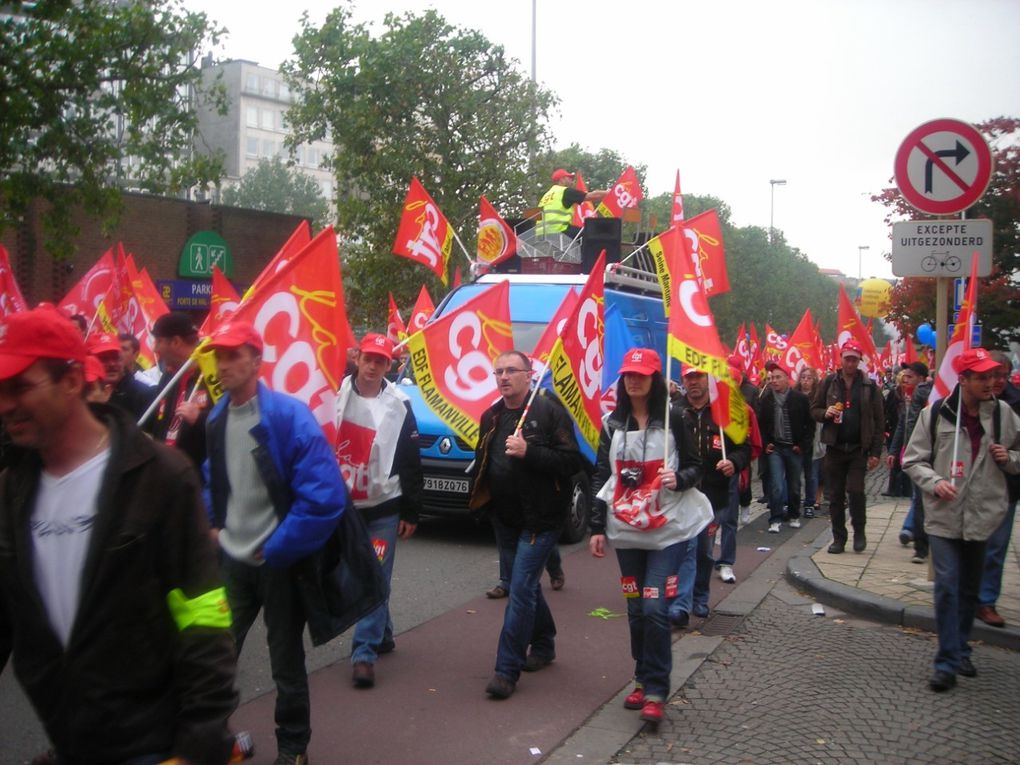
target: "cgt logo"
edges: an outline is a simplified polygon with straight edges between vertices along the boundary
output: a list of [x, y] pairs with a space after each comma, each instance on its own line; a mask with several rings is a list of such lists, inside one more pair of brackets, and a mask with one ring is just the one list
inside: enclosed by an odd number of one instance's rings
[[[448, 333], [448, 345], [450, 352], [456, 363], [449, 365], [444, 369], [443, 380], [450, 391], [460, 398], [467, 401], [477, 401], [493, 394], [496, 389], [492, 363], [488, 356], [479, 349], [483, 339], [483, 331], [481, 321], [475, 312], [466, 312], [458, 315], [451, 324]], [[462, 338], [468, 342], [462, 344]]]

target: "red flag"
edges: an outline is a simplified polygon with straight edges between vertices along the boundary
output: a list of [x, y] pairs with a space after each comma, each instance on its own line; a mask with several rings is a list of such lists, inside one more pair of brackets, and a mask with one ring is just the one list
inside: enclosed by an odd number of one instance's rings
[[517, 249], [517, 240], [514, 231], [498, 213], [485, 197], [480, 196], [478, 240], [478, 260], [490, 266], [497, 264], [513, 256]]
[[392, 293], [388, 293], [389, 301], [389, 311], [387, 329], [387, 338], [395, 344], [399, 343], [407, 338], [407, 329], [401, 317]]
[[280, 270], [311, 241], [311, 229], [307, 220], [303, 220], [280, 249], [245, 292], [245, 298], [259, 288], [264, 281]]
[[552, 319], [546, 327], [531, 353], [533, 378], [536, 382], [541, 381], [548, 364], [551, 352], [557, 338], [563, 334], [567, 320], [571, 317], [578, 302], [578, 292], [572, 287], [567, 292]]
[[[583, 228], [585, 219], [596, 216], [594, 205], [591, 202], [585, 201], [574, 206], [571, 225], [579, 228]], [[587, 193], [588, 188], [579, 169], [576, 174], [576, 188], [581, 191]]]
[[393, 247], [393, 253], [420, 263], [435, 273], [441, 280], [444, 286], [448, 284], [447, 267], [453, 245], [453, 230], [448, 221], [417, 178], [413, 177], [403, 205], [402, 215]]
[[697, 275], [704, 280], [706, 296], [710, 297], [730, 291], [721, 226], [714, 208], [685, 221], [683, 225], [687, 246]]
[[596, 211], [600, 217], [621, 217], [624, 209], [637, 207], [643, 196], [641, 186], [633, 167], [628, 166], [610, 190], [607, 196], [603, 198]]
[[461, 286], [462, 281], [461, 266], [456, 266], [455, 268], [453, 281], [452, 286], [454, 289]]
[[0, 316], [7, 316], [13, 313], [28, 310], [27, 306], [16, 280], [10, 263], [8, 251], [0, 244]]
[[423, 284], [411, 313], [407, 327], [408, 334], [412, 334], [424, 328], [435, 311], [435, 306], [425, 286]]
[[749, 346], [751, 362], [747, 373], [750, 382], [756, 386], [760, 384], [764, 361], [760, 342], [755, 324], [752, 322], [750, 326], [749, 337], [750, 335]]
[[763, 364], [770, 362], [781, 364], [788, 348], [788, 341], [767, 323], [764, 328], [765, 336], [765, 340], [762, 352], [762, 358]]
[[241, 298], [234, 287], [221, 271], [215, 264], [212, 269], [212, 278], [209, 313], [199, 330], [200, 335], [207, 336], [212, 333], [216, 326], [232, 314], [240, 304]]
[[782, 363], [793, 379], [797, 379], [802, 369], [806, 367], [817, 369], [822, 369], [822, 359], [818, 352], [816, 337], [812, 315], [809, 308], [804, 313], [801, 320], [788, 341], [788, 348]]
[[675, 188], [673, 196], [671, 219], [673, 225], [679, 225], [684, 219], [684, 213], [679, 170], [677, 169], [676, 173]]
[[648, 251], [653, 261], [662, 293], [663, 309], [665, 318], [670, 317], [673, 275], [672, 269], [683, 262], [687, 255], [677, 227], [673, 226], [663, 233], [651, 239], [647, 242]]
[[742, 322], [737, 331], [734, 346], [734, 352], [741, 360], [740, 367], [740, 371], [746, 375], [751, 365], [751, 351], [744, 322]]
[[574, 308], [560, 335], [556, 339], [549, 356], [549, 366], [552, 388], [577, 425], [580, 432], [593, 451], [597, 451], [601, 426], [601, 382], [603, 369], [604, 293], [605, 251], [603, 251], [593, 267]]
[[851, 339], [859, 343], [864, 351], [862, 362], [865, 371], [874, 371], [878, 355], [871, 336], [867, 331], [856, 310], [849, 299], [842, 285], [840, 285], [839, 294], [837, 337], [836, 345], [841, 348], [844, 343]]
[[109, 249], [101, 257], [57, 305], [70, 315], [82, 314], [91, 321], [95, 316], [99, 304], [106, 295], [114, 279], [114, 267], [113, 250]]
[[971, 272], [967, 285], [965, 297], [960, 309], [957, 322], [948, 343], [933, 384], [928, 403], [929, 405], [949, 395], [958, 382], [959, 376], [953, 366], [953, 361], [961, 354], [972, 347], [973, 328], [977, 317], [978, 253], [974, 252]]
[[816, 355], [819, 361], [819, 371], [824, 374], [831, 369], [831, 364], [827, 348], [821, 336], [820, 325], [820, 320], [814, 324], [814, 340], [816, 348]]
[[509, 304], [509, 284], [505, 279], [411, 335], [408, 341], [410, 361], [424, 403], [463, 440], [473, 448], [477, 444], [480, 417], [498, 395], [492, 363], [499, 355], [513, 349]]
[[903, 364], [907, 365], [916, 362], [918, 358], [912, 335], [908, 335], [904, 337], [905, 347]]

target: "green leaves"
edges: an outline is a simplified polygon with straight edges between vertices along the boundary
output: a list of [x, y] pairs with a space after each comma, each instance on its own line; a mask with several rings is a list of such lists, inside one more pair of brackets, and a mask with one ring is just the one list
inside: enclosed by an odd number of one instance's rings
[[322, 196], [321, 189], [313, 178], [290, 168], [278, 157], [262, 159], [256, 167], [248, 171], [242, 178], [238, 186], [225, 189], [222, 196], [223, 204], [252, 209], [299, 215], [310, 218], [315, 229], [320, 229], [331, 223], [329, 202]]

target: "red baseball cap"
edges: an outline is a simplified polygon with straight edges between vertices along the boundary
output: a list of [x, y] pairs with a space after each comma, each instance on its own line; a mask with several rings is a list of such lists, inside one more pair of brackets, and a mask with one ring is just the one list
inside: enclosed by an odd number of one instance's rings
[[770, 360], [764, 363], [764, 369], [771, 372], [776, 370], [785, 371], [779, 363], [774, 360]]
[[645, 375], [651, 375], [656, 372], [662, 372], [662, 367], [661, 360], [658, 354], [655, 350], [646, 348], [636, 348], [627, 352], [625, 356], [624, 361], [619, 370], [620, 375], [630, 372]]
[[992, 358], [987, 350], [980, 348], [973, 348], [975, 349], [966, 350], [953, 360], [953, 369], [959, 374], [968, 371], [980, 373], [992, 371], [1000, 366], [1000, 363]]
[[120, 352], [120, 346], [118, 338], [114, 335], [106, 333], [101, 333], [90, 338], [87, 343], [87, 350], [89, 354], [98, 355], [107, 352], [113, 351]]
[[263, 350], [263, 339], [251, 322], [240, 320], [235, 321], [228, 321], [216, 328], [210, 336], [209, 347], [214, 348], [236, 348], [246, 345], [252, 345], [260, 355]]
[[552, 181], [557, 182], [564, 178], [575, 178], [575, 173], [570, 172], [562, 168], [560, 168], [555, 170], [552, 174]]
[[841, 346], [840, 353], [841, 357], [848, 355], [856, 355], [859, 359], [863, 357], [863, 349], [859, 343], [853, 340], [848, 340]]
[[18, 375], [40, 358], [59, 359], [84, 363], [86, 356], [85, 343], [77, 326], [61, 312], [50, 306], [13, 314], [5, 318], [0, 325], [0, 379], [6, 379]]
[[84, 376], [86, 383], [92, 383], [105, 378], [105, 371], [102, 364], [95, 355], [88, 355], [85, 360], [84, 365]]
[[392, 341], [384, 335], [376, 333], [368, 333], [363, 338], [358, 349], [361, 353], [376, 354], [392, 360], [393, 356], [394, 345]]

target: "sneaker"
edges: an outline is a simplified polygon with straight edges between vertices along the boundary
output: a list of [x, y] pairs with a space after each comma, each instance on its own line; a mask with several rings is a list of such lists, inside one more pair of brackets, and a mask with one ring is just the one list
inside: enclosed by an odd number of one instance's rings
[[726, 583], [731, 583], [735, 582], [735, 576], [732, 567], [727, 565], [723, 565], [718, 568], [718, 573], [720, 580]]
[[693, 604], [692, 612], [695, 617], [702, 618], [706, 618], [709, 616], [710, 610], [708, 605], [704, 603]]
[[306, 753], [299, 753], [299, 754], [280, 752], [274, 762], [274, 765], [309, 765], [309, 759]]
[[922, 564], [926, 562], [926, 555], [918, 554], [920, 553], [915, 553], [911, 559], [911, 562], [917, 564]]
[[768, 533], [772, 533], [776, 534], [780, 533], [781, 529], [781, 523], [777, 522], [773, 522], [769, 524]]
[[806, 505], [803, 509], [803, 514], [806, 519], [811, 519], [816, 517], [815, 508], [813, 505]]
[[690, 616], [687, 611], [678, 611], [675, 615], [673, 614], [669, 615], [669, 620], [672, 627], [676, 629], [685, 629], [689, 624]]
[[638, 710], [642, 709], [645, 703], [645, 697], [643, 687], [640, 685], [636, 685], [633, 691], [625, 697], [623, 704], [624, 708], [632, 710]]
[[1000, 628], [1005, 627], [1006, 623], [1003, 617], [997, 613], [995, 606], [983, 605], [978, 607], [976, 614], [976, 618], [991, 626]]
[[656, 725], [662, 721], [664, 714], [664, 703], [660, 701], [645, 701], [641, 711], [640, 719], [648, 723]]
[[486, 597], [490, 599], [501, 599], [508, 596], [508, 590], [501, 585], [496, 585], [485, 593]]
[[562, 569], [558, 571], [550, 574], [550, 584], [552, 589], [557, 591], [562, 589], [565, 583], [565, 575]]
[[909, 545], [913, 540], [913, 535], [911, 531], [904, 529], [899, 532], [898, 538], [901, 545], [905, 547]]
[[739, 512], [739, 523], [742, 525], [746, 525], [750, 523], [750, 506], [741, 506]]
[[798, 518], [793, 518], [788, 521], [789, 527], [793, 529], [797, 529], [801, 528], [801, 520]]
[[515, 683], [508, 678], [498, 674], [494, 674], [486, 687], [485, 692], [495, 699], [505, 699], [510, 697], [513, 693], [515, 689]]
[[833, 542], [827, 549], [828, 554], [841, 554], [844, 552], [845, 544], [837, 542]]
[[935, 670], [929, 682], [929, 685], [932, 691], [939, 692], [944, 692], [949, 690], [956, 685], [956, 676], [952, 673], [939, 670]]
[[354, 662], [352, 670], [352, 682], [354, 687], [364, 689], [371, 688], [375, 685], [374, 669], [374, 665], [367, 662]]
[[533, 653], [529, 653], [522, 668], [523, 671], [532, 672], [538, 671], [546, 667], [555, 660], [555, 655], [549, 656], [537, 655]]

